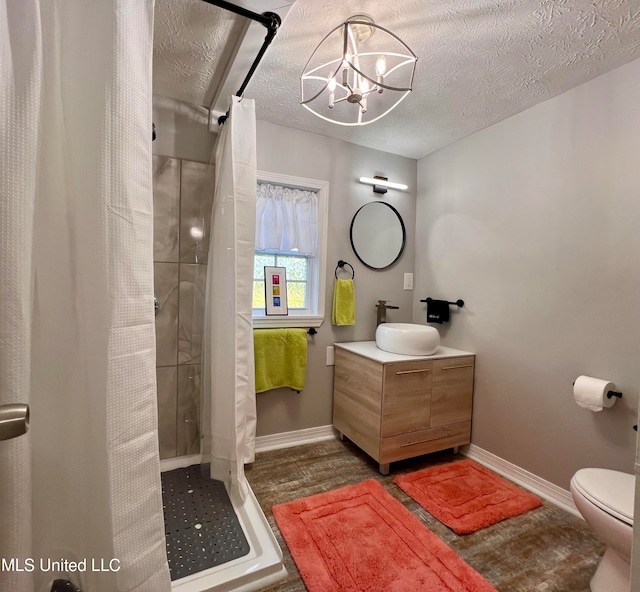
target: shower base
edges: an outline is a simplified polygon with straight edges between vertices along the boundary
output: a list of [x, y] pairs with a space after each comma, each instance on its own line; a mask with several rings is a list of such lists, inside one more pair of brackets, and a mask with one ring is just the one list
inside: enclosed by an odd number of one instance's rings
[[[162, 473], [162, 487], [167, 555], [172, 581], [203, 571], [249, 554], [250, 548], [223, 483], [204, 476], [200, 466], [196, 465]], [[205, 464], [204, 470], [208, 473], [208, 468]]]
[[249, 592], [259, 590], [285, 577], [287, 573], [282, 560], [282, 552], [252, 491], [242, 500], [233, 492], [227, 492], [223, 483], [202, 477], [198, 456], [191, 456], [162, 462], [163, 503], [165, 507], [165, 527], [167, 542], [167, 551], [172, 581], [172, 592]]

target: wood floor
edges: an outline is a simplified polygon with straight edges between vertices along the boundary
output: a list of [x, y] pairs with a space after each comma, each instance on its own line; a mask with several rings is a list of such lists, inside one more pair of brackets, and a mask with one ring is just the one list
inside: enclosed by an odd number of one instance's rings
[[604, 551], [604, 545], [594, 537], [585, 522], [548, 502], [538, 509], [504, 521], [472, 534], [459, 536], [430, 515], [392, 482], [395, 475], [462, 458], [446, 451], [392, 464], [390, 474], [384, 477], [377, 470], [377, 464], [348, 441], [337, 440], [260, 453], [254, 463], [246, 467], [246, 475], [283, 551], [285, 564], [290, 576], [278, 584], [265, 588], [263, 592], [304, 592], [306, 588], [270, 511], [273, 505], [338, 488], [372, 478], [377, 480], [395, 497], [419, 518], [500, 592], [589, 592], [589, 582]]

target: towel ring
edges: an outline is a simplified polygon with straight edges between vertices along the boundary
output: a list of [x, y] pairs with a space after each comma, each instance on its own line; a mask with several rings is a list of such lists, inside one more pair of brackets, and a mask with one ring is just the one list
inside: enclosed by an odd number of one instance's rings
[[351, 268], [351, 271], [352, 275], [351, 279], [354, 279], [355, 275], [355, 272], [353, 266], [347, 262], [342, 260], [339, 260], [334, 273], [336, 279], [338, 279], [338, 275], [337, 274], [338, 268], [342, 268], [343, 269], [345, 265]]

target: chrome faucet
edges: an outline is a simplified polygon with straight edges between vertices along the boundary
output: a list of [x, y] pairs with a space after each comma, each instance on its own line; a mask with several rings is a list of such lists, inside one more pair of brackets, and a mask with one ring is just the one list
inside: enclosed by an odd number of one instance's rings
[[377, 310], [377, 322], [376, 326], [386, 322], [386, 309], [399, 309], [399, 306], [387, 305], [386, 300], [379, 300], [376, 306]]

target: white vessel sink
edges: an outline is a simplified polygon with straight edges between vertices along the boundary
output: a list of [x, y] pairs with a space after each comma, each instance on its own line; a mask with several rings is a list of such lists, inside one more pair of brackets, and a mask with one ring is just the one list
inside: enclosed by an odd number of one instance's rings
[[436, 352], [440, 342], [440, 336], [438, 331], [433, 327], [422, 325], [407, 323], [382, 323], [377, 327], [375, 335], [375, 341], [378, 348], [385, 351], [398, 354], [411, 355], [430, 355]]

